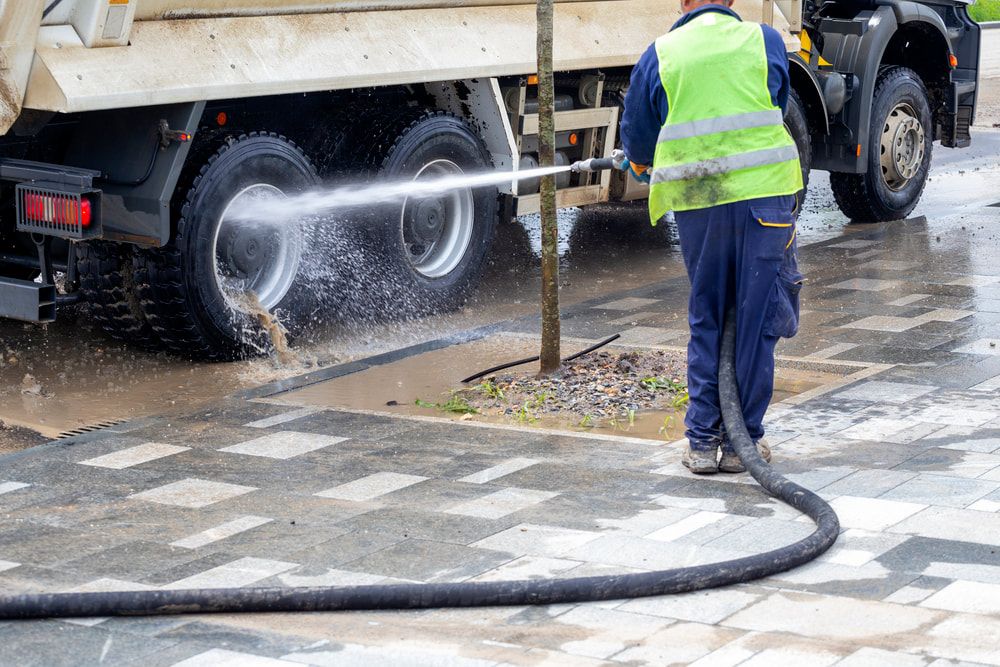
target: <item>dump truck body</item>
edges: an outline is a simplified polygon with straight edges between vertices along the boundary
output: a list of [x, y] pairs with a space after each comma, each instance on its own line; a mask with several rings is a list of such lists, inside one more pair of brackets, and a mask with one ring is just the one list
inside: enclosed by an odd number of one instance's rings
[[[0, 0], [0, 315], [23, 317], [38, 300], [38, 319], [51, 318], [50, 293], [26, 296], [25, 278], [50, 286], [54, 270], [69, 273], [67, 301], [82, 296], [111, 334], [138, 335], [205, 356], [238, 356], [254, 349], [237, 340], [250, 325], [224, 313], [233, 303], [207, 266], [232, 274], [251, 288], [247, 266], [262, 272], [244, 246], [262, 239], [235, 238], [209, 202], [239, 195], [225, 188], [294, 189], [341, 177], [346, 167], [372, 178], [424, 177], [397, 166], [421, 159], [441, 173], [482, 169], [517, 170], [537, 165], [534, 4], [520, 0], [316, 0], [245, 2], [233, 0]], [[829, 170], [841, 207], [854, 218], [887, 219], [904, 216], [920, 196], [933, 140], [956, 148], [967, 144], [975, 105], [979, 36], [962, 3], [736, 1], [735, 8], [745, 20], [769, 23], [781, 32], [788, 48], [794, 95], [786, 122], [806, 165]], [[645, 48], [680, 16], [679, 6], [659, 0], [556, 0], [555, 38], [557, 160], [564, 162], [609, 154], [616, 144], [620, 106], [630, 69]], [[405, 259], [393, 276], [417, 302], [450, 307], [471, 290], [497, 219], [538, 210], [537, 183], [511, 183], [498, 189], [501, 203], [441, 201], [445, 224], [422, 219], [427, 210], [403, 207], [399, 229], [376, 245]], [[645, 189], [606, 173], [561, 176], [558, 198], [562, 207], [644, 197]], [[427, 133], [457, 142], [449, 149], [462, 159], [424, 157]], [[277, 187], [266, 173], [265, 159], [282, 160], [300, 180]], [[219, 166], [228, 160], [260, 182], [227, 184]], [[285, 284], [284, 272], [304, 259], [290, 256], [263, 285]], [[898, 139], [919, 147], [910, 153], [883, 150]], [[467, 256], [443, 242], [447, 238], [465, 239]], [[5, 290], [18, 297], [19, 308], [4, 310]], [[193, 287], [205, 282], [218, 282], [210, 295]], [[467, 220], [451, 219], [448, 206], [463, 210]], [[192, 226], [206, 237], [190, 243]]]

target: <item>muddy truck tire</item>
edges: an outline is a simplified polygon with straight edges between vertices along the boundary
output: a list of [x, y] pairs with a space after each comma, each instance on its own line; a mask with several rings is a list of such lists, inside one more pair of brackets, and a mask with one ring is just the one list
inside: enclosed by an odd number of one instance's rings
[[854, 222], [884, 222], [905, 219], [917, 204], [925, 186], [930, 166], [933, 137], [932, 116], [926, 88], [918, 75], [910, 68], [893, 66], [881, 69], [874, 93], [867, 170], [864, 174], [831, 173], [831, 187], [840, 210]]
[[133, 247], [105, 242], [90, 242], [77, 245], [77, 264], [80, 283], [80, 292], [92, 318], [104, 331], [114, 339], [127, 342], [142, 349], [153, 350], [159, 347], [159, 340], [140, 306], [134, 283]]
[[798, 150], [803, 180], [803, 189], [796, 194], [796, 214], [800, 213], [805, 202], [808, 191], [808, 187], [812, 158], [812, 148], [811, 133], [804, 105], [800, 97], [794, 90], [790, 90], [784, 117], [784, 123], [786, 128], [796, 144]]
[[181, 179], [177, 200], [181, 202], [175, 236], [166, 247], [137, 252], [133, 261], [140, 308], [166, 348], [180, 355], [211, 360], [225, 360], [254, 356], [271, 351], [271, 342], [257, 315], [251, 314], [246, 292], [253, 291], [261, 305], [292, 329], [304, 314], [294, 301], [306, 288], [297, 281], [307, 244], [294, 221], [238, 221], [228, 214], [232, 207], [251, 206], [255, 200], [289, 196], [311, 188], [319, 182], [312, 163], [295, 144], [281, 136], [263, 131], [215, 139], [214, 145], [189, 161], [189, 174]]
[[[351, 262], [360, 273], [353, 278], [368, 303], [352, 305], [352, 318], [374, 312], [391, 317], [422, 315], [456, 309], [463, 304], [476, 287], [498, 222], [498, 190], [494, 187], [461, 189], [418, 200], [404, 199], [380, 206], [362, 215], [355, 227], [364, 227], [361, 253], [371, 255], [364, 261]], [[339, 177], [371, 183], [454, 176], [491, 171], [495, 168], [480, 136], [462, 119], [441, 111], [410, 109], [374, 115], [348, 130], [338, 150], [341, 155]]]

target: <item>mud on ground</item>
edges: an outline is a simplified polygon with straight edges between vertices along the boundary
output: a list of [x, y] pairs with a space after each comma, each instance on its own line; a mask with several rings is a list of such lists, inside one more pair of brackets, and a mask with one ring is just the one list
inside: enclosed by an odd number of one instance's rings
[[10, 425], [0, 420], [0, 455], [16, 452], [28, 447], [43, 443], [48, 439], [37, 432], [26, 428]]
[[558, 415], [562, 421], [568, 419], [582, 426], [601, 426], [609, 423], [633, 421], [639, 411], [670, 411], [683, 407], [687, 399], [685, 380], [686, 364], [684, 353], [661, 350], [638, 351], [601, 350], [587, 355], [569, 364], [554, 376], [539, 377], [532, 366], [530, 370], [514, 369], [488, 375], [472, 387], [458, 391], [448, 403], [436, 404], [439, 409], [456, 412], [468, 409], [490, 416], [507, 417], [518, 422], [532, 422], [547, 415]]

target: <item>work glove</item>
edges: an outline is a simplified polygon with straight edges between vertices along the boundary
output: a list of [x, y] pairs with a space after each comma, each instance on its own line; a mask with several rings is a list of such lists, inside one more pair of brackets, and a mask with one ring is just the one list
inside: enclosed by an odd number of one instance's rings
[[639, 165], [630, 161], [628, 163], [628, 171], [634, 179], [642, 183], [649, 184], [651, 183], [650, 174], [650, 168], [645, 165]]
[[624, 151], [620, 149], [614, 149], [611, 156], [613, 165], [616, 169], [630, 173], [635, 180], [646, 184], [650, 184], [649, 167], [631, 162], [627, 157]]

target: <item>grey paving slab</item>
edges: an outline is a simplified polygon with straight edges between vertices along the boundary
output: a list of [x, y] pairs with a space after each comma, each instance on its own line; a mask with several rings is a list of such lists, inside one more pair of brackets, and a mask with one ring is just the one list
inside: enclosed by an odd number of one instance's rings
[[922, 474], [917, 477], [893, 488], [879, 497], [887, 499], [938, 506], [962, 508], [1000, 488], [1000, 483], [930, 474]]
[[[121, 663], [128, 659], [135, 659], [167, 649], [176, 643], [166, 639], [143, 637], [121, 633], [111, 634], [100, 628], [91, 628], [54, 621], [30, 621], [0, 627], [0, 643], [9, 649], [16, 646], [16, 664], [43, 667], [77, 666], [82, 664]], [[73, 650], [66, 650], [71, 645]]]
[[407, 539], [399, 543], [345, 564], [348, 569], [419, 581], [457, 581], [481, 574], [511, 560], [511, 555], [504, 552], [425, 540]]

